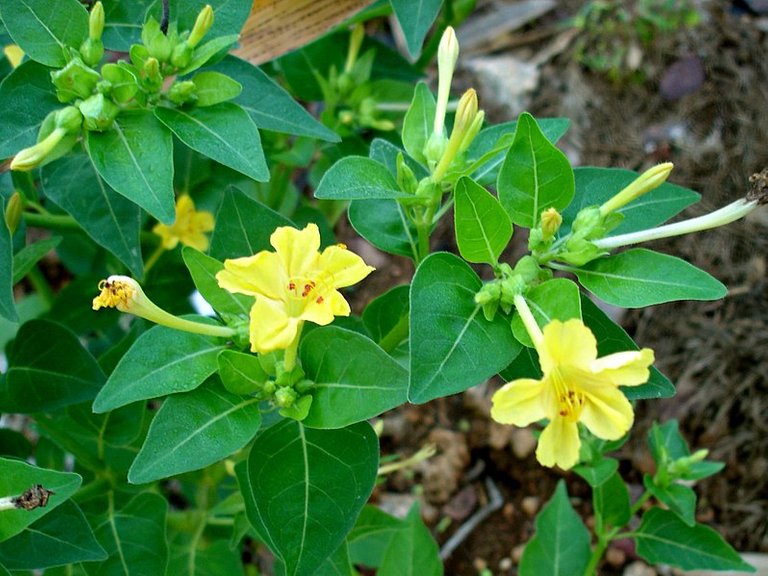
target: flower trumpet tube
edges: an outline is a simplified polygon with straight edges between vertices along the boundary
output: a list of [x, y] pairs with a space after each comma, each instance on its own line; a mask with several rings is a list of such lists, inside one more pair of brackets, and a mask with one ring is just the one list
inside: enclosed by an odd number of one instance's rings
[[113, 275], [99, 283], [100, 294], [93, 300], [92, 309], [97, 310], [104, 308], [115, 308], [122, 312], [141, 317], [161, 325], [183, 331], [199, 334], [220, 337], [230, 337], [235, 335], [235, 329], [225, 326], [205, 324], [177, 317], [160, 308], [147, 297], [138, 283], [130, 277], [117, 275]]
[[544, 466], [569, 469], [578, 462], [580, 443], [578, 425], [580, 421], [596, 437], [608, 440], [620, 439], [631, 427], [634, 419], [632, 406], [618, 386], [639, 386], [648, 380], [655, 355], [651, 349], [621, 352], [598, 358], [596, 340], [591, 330], [578, 319], [572, 319], [565, 322], [554, 320], [540, 330], [523, 297], [519, 295], [515, 297], [515, 305], [535, 345], [543, 375], [540, 380], [523, 378], [509, 382], [494, 394], [491, 417], [499, 423], [526, 426], [541, 419], [548, 419], [548, 423], [541, 434], [536, 452], [537, 459]]

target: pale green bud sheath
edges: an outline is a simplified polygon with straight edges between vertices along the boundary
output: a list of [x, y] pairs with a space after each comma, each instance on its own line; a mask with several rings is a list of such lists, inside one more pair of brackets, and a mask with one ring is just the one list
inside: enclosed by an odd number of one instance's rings
[[68, 133], [64, 128], [57, 127], [51, 133], [38, 143], [22, 150], [15, 155], [10, 165], [10, 169], [16, 171], [30, 171], [41, 165], [53, 150]]
[[434, 124], [433, 133], [439, 136], [443, 134], [445, 118], [452, 80], [455, 67], [459, 54], [459, 45], [453, 28], [449, 26], [445, 30], [441, 38], [438, 50], [438, 92]]
[[619, 209], [625, 205], [659, 186], [665, 182], [673, 168], [673, 163], [666, 162], [655, 166], [645, 171], [626, 187], [617, 194], [603, 204], [600, 208], [600, 214], [604, 216]]
[[432, 175], [432, 182], [439, 182], [448, 170], [456, 157], [460, 153], [465, 137], [471, 130], [474, 126], [475, 120], [478, 115], [478, 105], [477, 96], [475, 90], [470, 87], [462, 96], [458, 105], [452, 132], [445, 150]]
[[147, 297], [138, 283], [128, 276], [113, 275], [99, 283], [100, 295], [93, 299], [92, 307], [94, 311], [103, 308], [117, 308], [120, 312], [129, 313], [144, 318], [158, 324], [175, 329], [193, 333], [219, 337], [231, 337], [235, 335], [235, 330], [226, 326], [204, 324], [177, 317], [160, 308]]
[[103, 6], [101, 2], [97, 1], [90, 10], [89, 17], [89, 38], [93, 40], [100, 40], [103, 33], [105, 21], [105, 15]]
[[200, 12], [197, 17], [196, 21], [188, 39], [187, 40], [187, 44], [193, 48], [197, 46], [213, 25], [214, 19], [214, 11], [210, 5], [206, 5]]
[[346, 59], [344, 67], [344, 72], [350, 73], [357, 60], [361, 46], [365, 37], [365, 27], [361, 24], [357, 24], [351, 31], [349, 45]]
[[528, 333], [537, 350], [539, 350], [544, 340], [543, 333], [535, 319], [525, 299], [521, 294], [514, 295], [514, 304], [516, 309], [519, 314]]

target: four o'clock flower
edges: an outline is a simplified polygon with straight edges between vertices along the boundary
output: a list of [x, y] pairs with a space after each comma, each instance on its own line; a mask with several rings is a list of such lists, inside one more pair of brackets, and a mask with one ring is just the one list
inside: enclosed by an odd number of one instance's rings
[[250, 312], [250, 334], [251, 350], [262, 354], [281, 349], [286, 349], [286, 369], [292, 368], [295, 361], [295, 349], [304, 320], [321, 325], [331, 324], [335, 316], [348, 316], [351, 308], [338, 289], [355, 284], [365, 278], [374, 268], [365, 264], [361, 258], [341, 245], [330, 246], [320, 252], [320, 234], [316, 224], [308, 224], [303, 230], [287, 227], [278, 227], [269, 239], [275, 251], [262, 251], [252, 256], [226, 260], [223, 269], [216, 276], [220, 286], [231, 292], [255, 296], [256, 300]]
[[621, 352], [598, 358], [596, 340], [590, 329], [580, 320], [552, 321], [541, 332], [522, 295], [515, 298], [515, 305], [535, 345], [543, 375], [541, 380], [523, 378], [509, 382], [494, 394], [491, 417], [500, 423], [524, 426], [545, 418], [549, 420], [540, 437], [536, 455], [541, 464], [569, 469], [578, 462], [580, 443], [578, 427], [579, 421], [598, 438], [614, 440], [623, 436], [632, 426], [634, 416], [631, 404], [618, 387], [644, 384], [649, 379], [649, 368], [655, 358], [651, 349]]
[[214, 229], [214, 216], [209, 212], [196, 210], [193, 200], [187, 195], [183, 194], [177, 200], [175, 209], [176, 217], [173, 225], [167, 225], [160, 223], [154, 226], [153, 232], [161, 237], [163, 249], [171, 250], [180, 243], [204, 252], [209, 247], [209, 240], [206, 234]]

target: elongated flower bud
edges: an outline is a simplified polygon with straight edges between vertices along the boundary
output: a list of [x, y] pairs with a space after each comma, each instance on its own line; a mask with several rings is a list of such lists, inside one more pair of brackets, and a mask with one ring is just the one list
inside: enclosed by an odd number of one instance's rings
[[441, 38], [438, 50], [438, 92], [436, 112], [434, 122], [433, 133], [439, 136], [443, 134], [446, 113], [452, 79], [459, 53], [459, 45], [453, 28], [449, 26], [445, 30]]
[[206, 5], [199, 13], [193, 28], [187, 41], [187, 44], [193, 48], [197, 46], [213, 25], [214, 19], [214, 11], [210, 5]]
[[625, 205], [652, 190], [658, 187], [665, 182], [673, 168], [673, 164], [669, 162], [657, 165], [645, 171], [632, 182], [617, 194], [603, 204], [600, 208], [600, 213], [604, 216], [619, 209]]

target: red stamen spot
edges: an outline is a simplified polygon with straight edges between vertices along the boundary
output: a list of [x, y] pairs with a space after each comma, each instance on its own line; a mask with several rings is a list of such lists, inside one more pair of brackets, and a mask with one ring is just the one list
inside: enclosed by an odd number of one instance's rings
[[302, 297], [306, 297], [312, 290], [314, 286], [311, 284], [305, 284], [304, 287], [302, 294]]
[[291, 291], [295, 291], [296, 289], [296, 285], [294, 282], [290, 282], [288, 285], [288, 289]]
[[321, 296], [320, 296], [316, 299], [316, 303], [318, 304], [322, 304], [324, 300], [325, 299]]

